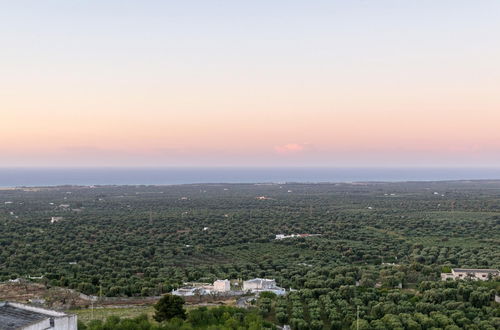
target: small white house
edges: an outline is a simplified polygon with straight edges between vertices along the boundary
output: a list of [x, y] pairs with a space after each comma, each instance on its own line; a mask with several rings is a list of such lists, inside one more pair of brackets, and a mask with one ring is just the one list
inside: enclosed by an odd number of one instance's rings
[[243, 291], [247, 292], [249, 291], [258, 295], [262, 292], [272, 292], [278, 295], [286, 295], [286, 289], [277, 286], [274, 279], [267, 279], [258, 278], [250, 280], [243, 282]]
[[224, 280], [216, 280], [213, 284], [214, 291], [219, 292], [228, 292], [231, 290], [230, 287], [230, 281], [226, 279]]
[[500, 271], [496, 269], [470, 269], [454, 268], [451, 273], [441, 273], [441, 279], [444, 280], [451, 279], [455, 280], [460, 279], [485, 280], [486, 280], [500, 276]]
[[63, 217], [51, 217], [51, 223], [56, 223], [63, 220]]
[[268, 279], [257, 278], [246, 281], [243, 282], [243, 291], [249, 291], [257, 289], [257, 290], [262, 289], [271, 289], [276, 287], [276, 283], [274, 279]]
[[183, 296], [190, 296], [205, 295], [210, 294], [210, 290], [206, 289], [202, 287], [183, 287], [172, 291], [172, 295]]

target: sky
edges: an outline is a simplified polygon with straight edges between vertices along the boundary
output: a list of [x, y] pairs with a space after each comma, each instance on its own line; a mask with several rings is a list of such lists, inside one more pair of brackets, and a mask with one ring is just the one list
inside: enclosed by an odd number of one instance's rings
[[0, 0], [0, 167], [53, 166], [329, 166], [473, 166], [500, 167], [500, 1], [456, 0], [249, 1], [55, 0], [14, 1]]

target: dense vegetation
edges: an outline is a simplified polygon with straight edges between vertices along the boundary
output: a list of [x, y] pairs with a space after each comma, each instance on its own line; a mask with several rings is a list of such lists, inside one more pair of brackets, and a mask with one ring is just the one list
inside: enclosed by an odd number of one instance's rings
[[500, 309], [497, 304], [493, 302], [495, 291], [483, 283], [475, 283], [459, 281], [437, 282], [424, 281], [419, 284], [418, 289], [414, 290], [380, 289], [350, 286], [342, 286], [336, 290], [325, 288], [306, 289], [291, 293], [285, 297], [273, 300], [268, 298], [259, 300], [259, 306], [263, 315], [280, 324], [290, 324], [293, 329], [356, 329], [359, 325], [359, 329], [411, 329], [415, 330], [424, 329], [500, 329]]
[[394, 289], [381, 289], [351, 286], [340, 286], [337, 290], [321, 287], [290, 292], [287, 296], [278, 297], [272, 293], [262, 293], [255, 304], [257, 308], [248, 310], [230, 307], [220, 307], [209, 309], [205, 307], [192, 309], [185, 318], [184, 313], [178, 314], [178, 307], [182, 306], [182, 299], [177, 297], [181, 305], [170, 296], [166, 295], [162, 304], [156, 304], [157, 314], [164, 309], [177, 311], [166, 318], [155, 318], [159, 323], [152, 322], [145, 317], [121, 320], [117, 317], [108, 318], [106, 322], [92, 321], [87, 325], [82, 324], [80, 329], [99, 330], [129, 329], [268, 329], [276, 328], [273, 324], [288, 324], [297, 330], [318, 329], [410, 329], [414, 330], [427, 329], [447, 329], [492, 330], [500, 328], [500, 308], [493, 301], [495, 293], [494, 282], [449, 281], [445, 282], [425, 281], [420, 283], [417, 289], [398, 290]]
[[182, 297], [169, 294], [162, 297], [155, 305], [155, 311], [154, 319], [159, 322], [167, 321], [173, 318], [185, 319], [186, 317], [184, 306], [185, 301]]
[[189, 312], [186, 320], [179, 318], [174, 318], [161, 324], [150, 322], [146, 315], [131, 319], [121, 319], [118, 317], [109, 317], [105, 322], [99, 321], [91, 321], [87, 325], [80, 323], [79, 330], [135, 330], [139, 329], [144, 330], [182, 330], [201, 329], [226, 330], [239, 329], [246, 330], [277, 329], [274, 325], [264, 320], [258, 312], [254, 310], [249, 311], [244, 309], [229, 307], [220, 307], [209, 309], [205, 307], [200, 307]]
[[[489, 286], [437, 282], [442, 269], [454, 267], [500, 268], [500, 181], [478, 181], [471, 182], [358, 183], [348, 184], [228, 184], [165, 186], [119, 186], [35, 188], [0, 190], [0, 281], [20, 277], [39, 276], [49, 285], [70, 287], [88, 294], [111, 296], [161, 295], [188, 281], [211, 281], [218, 278], [239, 278], [264, 277], [275, 278], [280, 286], [300, 290], [284, 298], [262, 299], [258, 302], [266, 319], [275, 323], [289, 322], [295, 329], [351, 327], [358, 305], [362, 326], [369, 324], [373, 328], [396, 327], [399, 322], [409, 329], [417, 322], [424, 329], [434, 327], [482, 325], [484, 329], [497, 325], [498, 305], [491, 305], [494, 293], [499, 291], [499, 281], [488, 282]], [[320, 236], [275, 240], [275, 234], [320, 234]], [[482, 296], [481, 304], [470, 297]], [[465, 285], [471, 293], [463, 293]]]

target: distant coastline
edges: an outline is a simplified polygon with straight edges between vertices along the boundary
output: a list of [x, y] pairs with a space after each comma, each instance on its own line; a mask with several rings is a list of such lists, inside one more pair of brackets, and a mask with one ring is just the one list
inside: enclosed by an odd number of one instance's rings
[[259, 168], [227, 167], [188, 168], [175, 167], [170, 168], [0, 168], [0, 187], [79, 185], [161, 185], [207, 183], [276, 183], [287, 182], [310, 183], [343, 182], [384, 182], [470, 180], [495, 180], [500, 179], [500, 168], [348, 168], [280, 167]]

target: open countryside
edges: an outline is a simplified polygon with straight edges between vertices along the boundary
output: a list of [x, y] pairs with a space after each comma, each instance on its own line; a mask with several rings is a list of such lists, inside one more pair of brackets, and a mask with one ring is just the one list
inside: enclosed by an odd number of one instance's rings
[[[81, 328], [97, 329], [108, 317], [137, 318], [154, 326], [154, 304], [165, 294], [180, 295], [188, 307], [186, 327], [202, 328], [211, 324], [188, 319], [194, 309], [206, 309], [207, 313], [223, 308], [241, 308], [254, 315], [259, 328], [289, 326], [293, 329], [396, 328], [428, 329], [439, 328], [496, 329], [499, 325], [499, 289], [498, 271], [500, 264], [500, 181], [452, 181], [442, 182], [302, 184], [294, 183], [256, 184], [217, 184], [158, 186], [70, 186], [8, 189], [0, 191], [0, 281], [0, 300], [34, 301], [46, 307], [66, 310], [78, 314]], [[491, 270], [491, 275], [484, 273], [473, 274], [466, 270], [460, 279], [460, 269]], [[233, 317], [215, 318], [221, 325]]]

